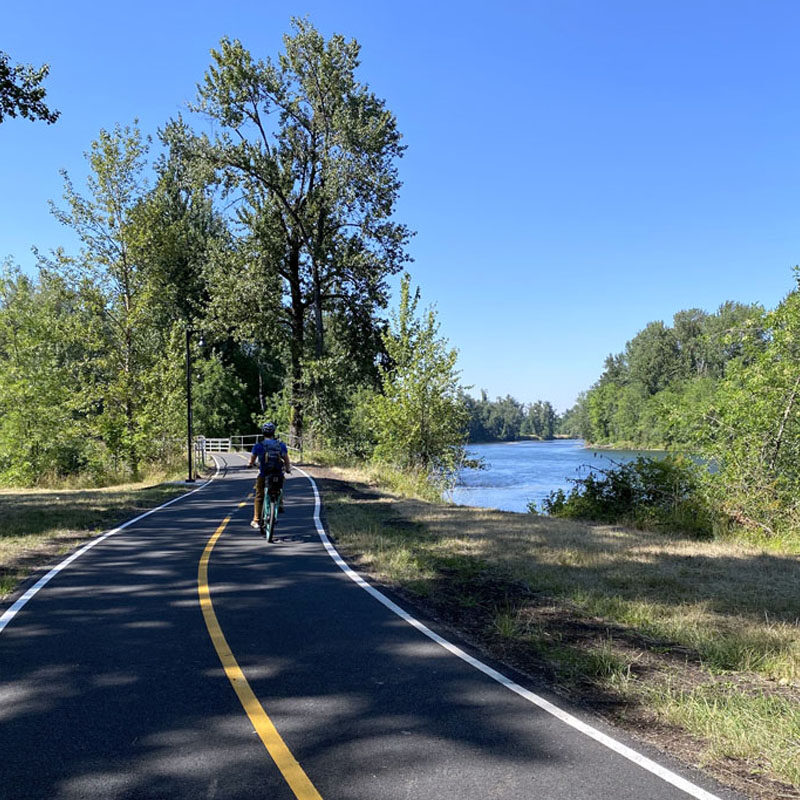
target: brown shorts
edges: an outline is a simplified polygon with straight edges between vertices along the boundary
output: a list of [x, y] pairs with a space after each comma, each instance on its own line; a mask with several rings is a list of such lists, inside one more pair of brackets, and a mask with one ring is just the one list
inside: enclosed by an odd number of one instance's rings
[[284, 485], [284, 477], [283, 473], [271, 473], [266, 476], [259, 475], [256, 479], [255, 486], [255, 499], [263, 501], [265, 494], [265, 486], [269, 485], [269, 489], [273, 497], [277, 497]]

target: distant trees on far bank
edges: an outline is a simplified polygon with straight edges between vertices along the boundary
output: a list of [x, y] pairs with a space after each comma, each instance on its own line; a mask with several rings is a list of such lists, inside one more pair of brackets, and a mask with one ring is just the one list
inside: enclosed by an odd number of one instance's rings
[[469, 417], [468, 429], [470, 442], [514, 441], [521, 438], [534, 437], [551, 440], [560, 430], [561, 419], [549, 401], [538, 400], [534, 403], [525, 404], [508, 395], [493, 401], [488, 399], [486, 391], [482, 390], [479, 400], [465, 394], [464, 400]]

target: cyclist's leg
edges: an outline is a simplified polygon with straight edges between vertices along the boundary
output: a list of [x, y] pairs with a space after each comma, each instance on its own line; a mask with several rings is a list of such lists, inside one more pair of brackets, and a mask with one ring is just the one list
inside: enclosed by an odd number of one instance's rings
[[256, 478], [255, 487], [254, 485], [255, 493], [254, 508], [253, 527], [258, 527], [261, 523], [263, 515], [265, 492], [265, 477], [260, 475]]
[[277, 500], [271, 497], [269, 501], [268, 519], [266, 525], [265, 534], [268, 542], [272, 542], [276, 525], [277, 517]]

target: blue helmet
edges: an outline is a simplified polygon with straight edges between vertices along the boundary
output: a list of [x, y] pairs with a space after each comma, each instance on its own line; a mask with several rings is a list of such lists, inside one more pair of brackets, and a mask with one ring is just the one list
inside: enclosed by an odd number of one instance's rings
[[268, 422], [263, 425], [261, 429], [262, 434], [266, 436], [274, 436], [276, 431], [276, 427], [274, 423]]

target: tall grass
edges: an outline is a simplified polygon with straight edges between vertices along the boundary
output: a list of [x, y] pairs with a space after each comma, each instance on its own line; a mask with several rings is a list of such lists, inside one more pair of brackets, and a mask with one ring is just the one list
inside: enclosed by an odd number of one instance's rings
[[748, 690], [734, 682], [707, 683], [690, 689], [674, 687], [668, 683], [644, 689], [644, 695], [660, 720], [692, 732], [703, 744], [700, 756], [702, 763], [735, 759], [749, 763], [754, 775], [761, 773], [771, 774], [794, 787], [800, 787], [800, 705], [794, 697], [757, 690]]

